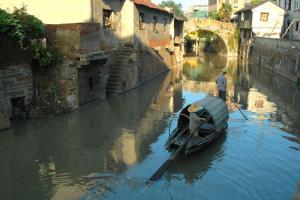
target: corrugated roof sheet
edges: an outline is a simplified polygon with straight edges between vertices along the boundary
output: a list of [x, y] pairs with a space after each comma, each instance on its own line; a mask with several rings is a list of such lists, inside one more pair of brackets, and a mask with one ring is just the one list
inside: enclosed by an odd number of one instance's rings
[[226, 123], [229, 117], [228, 116], [228, 108], [226, 103], [221, 99], [217, 97], [212, 97], [210, 96], [196, 102], [194, 103], [203, 106], [210, 114], [213, 119], [217, 131], [219, 131], [223, 130]]
[[168, 11], [151, 2], [151, 0], [133, 0], [134, 3], [142, 6], [149, 7], [147, 8], [158, 10], [164, 12], [169, 13]]

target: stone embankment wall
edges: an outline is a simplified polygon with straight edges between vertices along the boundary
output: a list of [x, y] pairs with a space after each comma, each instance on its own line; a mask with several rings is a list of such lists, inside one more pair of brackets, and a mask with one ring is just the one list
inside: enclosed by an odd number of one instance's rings
[[4, 98], [8, 115], [11, 117], [22, 114], [24, 118], [29, 108], [32, 99], [33, 91], [33, 82], [31, 66], [27, 64], [21, 64], [19, 65], [8, 66], [0, 69], [0, 77], [2, 84], [3, 90], [5, 94]]
[[[300, 75], [300, 42], [296, 41], [289, 41], [278, 39], [260, 38], [256, 38], [250, 48], [249, 55], [250, 60], [258, 65], [266, 68], [273, 72], [291, 80], [297, 82], [297, 78], [299, 81]], [[247, 47], [243, 50], [247, 51]]]
[[3, 88], [1, 82], [0, 83], [0, 130], [3, 129], [8, 128], [10, 127], [9, 116], [8, 117], [5, 101]]

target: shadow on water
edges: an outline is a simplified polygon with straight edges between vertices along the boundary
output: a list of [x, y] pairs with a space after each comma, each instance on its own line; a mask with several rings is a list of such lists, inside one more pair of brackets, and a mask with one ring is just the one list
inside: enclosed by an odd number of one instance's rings
[[[51, 119], [16, 121], [12, 129], [2, 132], [0, 136], [0, 159], [5, 161], [0, 166], [0, 179], [1, 199], [19, 199], [23, 197], [27, 199], [47, 199], [68, 197], [73, 192], [78, 192], [76, 196], [81, 196], [81, 187], [87, 187], [86, 177], [100, 176], [105, 175], [105, 180], [115, 179], [116, 175], [124, 173], [130, 166], [135, 165], [151, 153], [150, 144], [154, 143], [159, 135], [167, 125], [167, 121], [170, 117], [171, 113], [181, 108], [182, 96], [174, 86], [171, 75], [167, 74], [156, 79], [140, 88], [117, 97], [110, 98], [106, 101], [94, 103], [74, 112]], [[171, 108], [170, 102], [174, 94], [178, 98]]]

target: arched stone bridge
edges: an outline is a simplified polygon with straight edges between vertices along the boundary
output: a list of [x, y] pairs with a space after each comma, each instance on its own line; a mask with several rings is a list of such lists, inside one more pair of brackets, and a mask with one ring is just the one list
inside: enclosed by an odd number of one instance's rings
[[237, 56], [238, 54], [239, 35], [235, 24], [223, 22], [211, 19], [190, 19], [185, 23], [184, 32], [185, 36], [189, 36], [192, 40], [198, 41], [199, 39], [199, 32], [204, 31], [211, 32], [218, 36], [224, 43], [226, 48], [226, 52], [228, 56]]

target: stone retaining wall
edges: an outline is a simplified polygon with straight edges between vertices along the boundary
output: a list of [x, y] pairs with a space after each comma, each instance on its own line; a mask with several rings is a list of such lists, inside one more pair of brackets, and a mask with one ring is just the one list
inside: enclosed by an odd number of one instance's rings
[[266, 68], [273, 72], [289, 79], [295, 82], [299, 79], [300, 75], [300, 42], [296, 41], [289, 41], [278, 39], [260, 38], [256, 38], [253, 43], [253, 45], [250, 49], [250, 60], [258, 65]]
[[32, 100], [33, 90], [33, 80], [31, 67], [27, 64], [21, 64], [20, 65], [16, 65], [4, 67], [3, 66], [0, 70], [0, 78], [5, 96], [4, 95], [4, 100], [8, 114], [10, 117], [14, 117], [14, 111], [16, 111], [14, 108], [12, 100], [19, 98], [23, 98], [24, 100], [25, 111], [29, 111], [29, 106]]
[[3, 129], [9, 128], [10, 126], [9, 118], [7, 112], [5, 103], [4, 94], [4, 93], [1, 82], [0, 80], [0, 130]]

